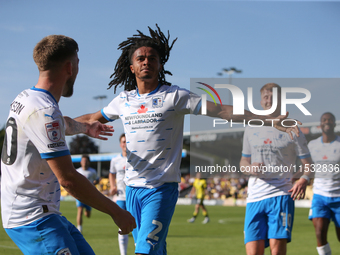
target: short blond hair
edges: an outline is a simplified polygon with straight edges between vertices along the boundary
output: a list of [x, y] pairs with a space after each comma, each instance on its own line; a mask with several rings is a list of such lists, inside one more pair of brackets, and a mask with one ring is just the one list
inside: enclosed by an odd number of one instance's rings
[[273, 88], [277, 88], [278, 93], [281, 94], [281, 88], [278, 84], [274, 83], [268, 83], [264, 85], [260, 90], [261, 94], [264, 90], [267, 90], [272, 91]]
[[69, 37], [62, 35], [50, 35], [45, 37], [39, 42], [37, 44], [34, 49], [33, 54], [33, 58], [38, 67], [39, 71], [44, 71], [53, 69], [54, 67], [73, 56], [77, 53], [79, 49], [77, 42], [73, 39]]

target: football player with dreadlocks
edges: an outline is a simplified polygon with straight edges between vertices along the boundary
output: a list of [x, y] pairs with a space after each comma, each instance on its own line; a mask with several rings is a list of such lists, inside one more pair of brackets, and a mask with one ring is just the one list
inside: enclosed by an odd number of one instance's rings
[[[164, 69], [164, 65], [168, 61], [170, 52], [176, 40], [169, 42], [170, 35], [165, 36], [156, 23], [157, 29], [153, 30], [149, 27], [150, 37], [139, 31], [137, 35], [129, 38], [120, 44], [119, 48], [122, 52], [115, 66], [114, 72], [111, 76], [112, 80], [109, 84], [110, 89], [113, 85], [115, 92], [118, 86], [123, 86], [124, 90], [100, 111], [78, 117], [76, 121], [98, 120], [103, 123], [121, 118], [126, 135], [127, 153], [127, 161], [125, 179], [127, 185], [126, 194], [126, 203], [127, 209], [136, 219], [137, 228], [132, 232], [136, 245], [135, 254], [166, 254], [166, 238], [168, 230], [178, 197], [178, 184], [180, 180], [180, 167], [182, 147], [184, 116], [188, 114], [199, 114], [201, 109], [201, 98], [187, 90], [171, 84], [165, 80], [165, 74], [172, 74]], [[265, 120], [264, 116], [257, 116], [247, 111], [245, 116], [241, 115], [233, 116], [233, 106], [221, 105], [207, 102], [207, 116], [217, 117], [235, 121], [242, 121], [256, 118]], [[297, 133], [297, 129], [285, 129], [281, 125], [280, 129], [286, 132], [293, 131]], [[283, 119], [288, 116], [281, 116], [275, 119]], [[267, 125], [272, 125], [272, 121], [266, 121]]]

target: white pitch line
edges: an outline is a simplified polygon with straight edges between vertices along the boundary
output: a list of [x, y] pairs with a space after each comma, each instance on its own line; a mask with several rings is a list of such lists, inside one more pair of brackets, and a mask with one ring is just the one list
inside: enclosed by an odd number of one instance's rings
[[14, 247], [10, 246], [0, 245], [0, 247], [4, 248], [13, 249], [20, 249], [18, 247]]

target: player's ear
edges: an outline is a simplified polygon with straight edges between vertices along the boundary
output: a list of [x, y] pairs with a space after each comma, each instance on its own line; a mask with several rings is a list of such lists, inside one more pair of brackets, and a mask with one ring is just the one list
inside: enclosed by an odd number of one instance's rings
[[65, 66], [67, 74], [71, 76], [72, 74], [73, 69], [72, 68], [72, 62], [71, 61], [67, 61], [65, 64]]
[[130, 65], [130, 69], [133, 74], [135, 73], [134, 70], [133, 65]]

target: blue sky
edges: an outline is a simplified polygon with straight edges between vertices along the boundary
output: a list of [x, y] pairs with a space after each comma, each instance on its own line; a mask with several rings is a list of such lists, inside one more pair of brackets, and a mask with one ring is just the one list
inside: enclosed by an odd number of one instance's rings
[[[232, 77], [239, 78], [339, 78], [340, 66], [340, 2], [336, 1], [218, 1], [119, 1], [72, 1], [68, 0], [52, 1], [9, 1], [1, 0], [0, 5], [0, 82], [1, 86], [0, 101], [0, 126], [4, 125], [7, 117], [9, 105], [19, 92], [36, 84], [38, 77], [38, 72], [32, 57], [32, 52], [36, 43], [45, 36], [51, 34], [63, 34], [74, 38], [79, 45], [80, 70], [75, 85], [75, 92], [72, 98], [61, 98], [60, 107], [64, 115], [74, 117], [98, 110], [105, 105], [115, 96], [113, 89], [106, 90], [115, 64], [120, 54], [117, 48], [119, 43], [135, 33], [137, 29], [147, 33], [147, 26], [155, 28], [156, 22], [163, 31], [170, 31], [171, 39], [178, 37], [165, 68], [174, 74], [167, 77], [168, 81], [185, 88], [190, 89], [190, 78], [218, 78], [217, 73], [223, 69], [234, 66], [243, 72]], [[340, 86], [318, 84], [310, 87], [313, 101], [310, 107], [313, 116], [301, 119], [304, 123], [318, 121], [321, 112], [332, 111], [340, 119], [337, 97], [340, 91]], [[106, 142], [101, 142], [101, 150], [107, 152], [119, 152], [118, 137], [123, 132], [120, 120], [113, 123], [117, 133]], [[109, 98], [100, 101], [92, 99], [98, 95], [105, 95]], [[189, 131], [188, 120], [184, 131]]]

